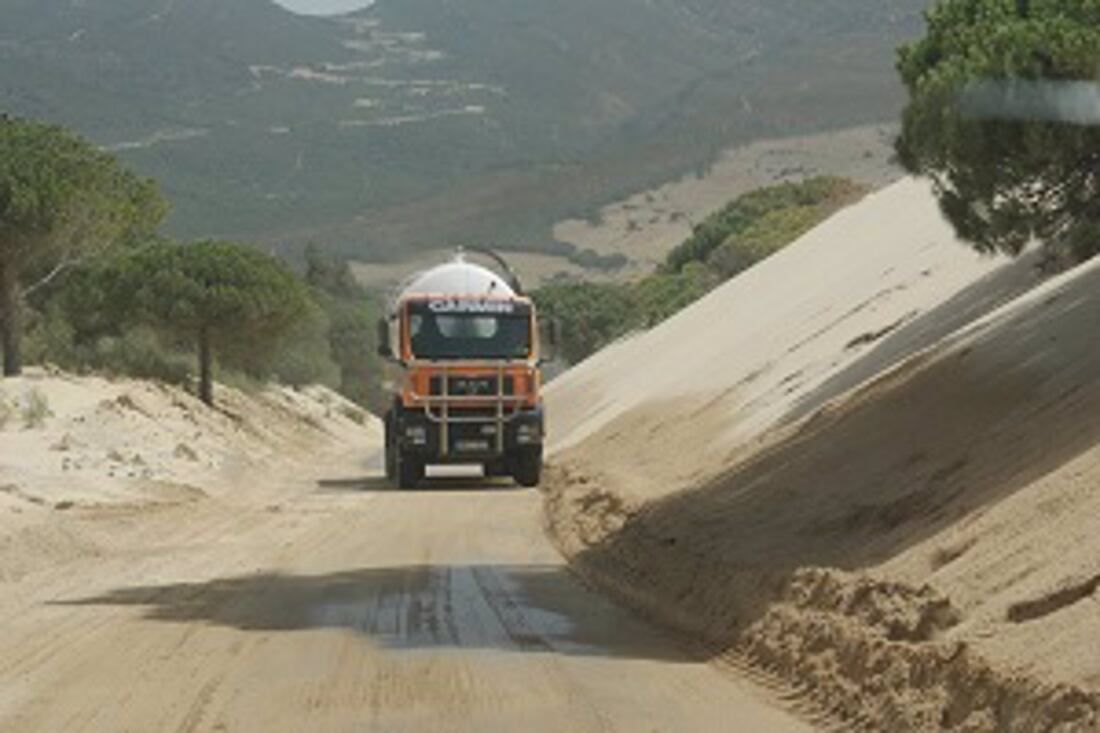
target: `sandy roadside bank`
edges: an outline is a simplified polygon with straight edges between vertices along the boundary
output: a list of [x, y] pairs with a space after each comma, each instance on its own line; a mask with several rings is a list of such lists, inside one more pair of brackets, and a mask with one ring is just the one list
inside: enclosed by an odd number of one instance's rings
[[656, 619], [707, 638], [717, 654], [734, 654], [793, 682], [857, 728], [905, 730], [1082, 730], [1096, 724], [1100, 703], [1093, 607], [1098, 508], [1088, 487], [1099, 478], [1096, 370], [1097, 267], [1083, 268], [1013, 301], [1038, 283], [1030, 263], [981, 262], [954, 240], [920, 185], [906, 182], [870, 198], [664, 325], [594, 357], [551, 388], [551, 406], [560, 430], [548, 492], [548, 519], [552, 535], [583, 574]]
[[136, 380], [77, 376], [52, 370], [30, 369], [22, 378], [0, 380], [0, 398], [7, 418], [0, 430], [0, 580], [12, 581], [39, 569], [55, 567], [71, 559], [110, 553], [113, 533], [99, 531], [97, 516], [127, 514], [137, 518], [173, 507], [213, 501], [245, 503], [269, 498], [252, 483], [236, 481], [241, 475], [273, 476], [318, 453], [345, 450], [350, 443], [371, 440], [380, 430], [375, 419], [329, 390], [271, 388], [256, 396], [219, 386], [217, 409], [210, 409], [182, 389]]

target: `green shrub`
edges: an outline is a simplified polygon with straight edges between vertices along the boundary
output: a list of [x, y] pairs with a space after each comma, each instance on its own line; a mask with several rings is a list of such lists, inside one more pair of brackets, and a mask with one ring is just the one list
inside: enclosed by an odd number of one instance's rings
[[315, 302], [311, 302], [302, 318], [283, 338], [281, 346], [267, 364], [265, 369], [281, 383], [297, 387], [314, 384], [338, 388], [341, 382], [340, 369], [333, 360], [330, 341], [331, 323], [323, 309]]
[[312, 245], [305, 251], [307, 263], [305, 278], [314, 300], [322, 309], [327, 320], [327, 353], [337, 370], [337, 381], [333, 386], [327, 377], [317, 381], [336, 387], [341, 394], [359, 405], [379, 410], [385, 409], [389, 399], [382, 387], [383, 363], [377, 352], [375, 321], [384, 307], [356, 282], [346, 260], [341, 260]]
[[646, 327], [653, 327], [680, 311], [706, 294], [722, 281], [700, 263], [689, 263], [680, 273], [657, 273], [639, 281], [633, 288], [634, 300]]
[[[670, 272], [678, 272], [690, 262], [706, 262], [716, 250], [743, 236], [754, 238], [771, 231], [776, 220], [768, 217], [778, 214], [780, 218], [789, 217], [792, 210], [807, 209], [813, 225], [837, 210], [862, 196], [865, 191], [859, 184], [846, 179], [830, 177], [817, 177], [796, 183], [785, 183], [755, 190], [741, 196], [711, 215], [695, 227], [691, 237], [670, 252], [663, 269]], [[801, 233], [791, 236], [792, 229], [785, 223], [783, 232], [775, 232], [773, 241], [787, 244]]]
[[267, 380], [239, 370], [222, 368], [219, 372], [219, 377], [218, 382], [221, 384], [249, 395], [260, 395], [268, 386]]
[[[290, 327], [258, 346], [253, 331], [270, 327], [269, 319], [251, 318], [247, 327], [231, 330], [219, 345], [220, 380], [251, 391], [270, 378], [291, 385], [322, 384], [339, 390], [343, 395], [362, 406], [383, 406], [382, 364], [375, 347], [375, 322], [382, 305], [356, 282], [346, 261], [311, 246], [307, 251], [305, 278], [286, 272], [302, 296], [301, 312]], [[127, 261], [124, 255], [91, 258], [30, 297], [28, 327], [24, 344], [29, 363], [51, 363], [75, 373], [94, 373], [154, 380], [189, 386], [195, 381], [195, 350], [191, 339], [157, 323], [143, 324], [132, 284], [126, 285]], [[190, 301], [167, 299], [169, 322], [194, 310]], [[242, 248], [238, 270], [248, 275], [250, 258]], [[158, 276], [166, 276], [162, 269], [152, 268]]]
[[185, 352], [167, 347], [160, 336], [150, 327], [138, 326], [126, 330], [120, 337], [104, 337], [98, 340], [92, 353], [84, 359], [84, 364], [89, 364], [97, 371], [101, 371], [114, 375], [154, 380], [176, 385], [184, 385], [190, 382], [193, 374], [192, 357]]
[[542, 318], [556, 318], [562, 325], [560, 352], [563, 359], [570, 363], [576, 363], [629, 331], [644, 326], [644, 316], [637, 310], [631, 286], [618, 284], [572, 283], [544, 286], [533, 293]]
[[60, 308], [52, 304], [44, 314], [34, 314], [29, 320], [28, 329], [24, 343], [24, 354], [27, 362], [40, 364], [51, 363], [70, 368], [80, 360], [75, 351], [75, 330]]
[[21, 416], [24, 427], [28, 429], [36, 429], [42, 427], [47, 419], [53, 415], [50, 409], [47, 397], [39, 389], [32, 389], [27, 395], [21, 410]]
[[14, 416], [15, 414], [15, 407], [7, 400], [6, 395], [2, 392], [0, 392], [0, 430], [4, 429]]
[[190, 383], [192, 369], [188, 355], [166, 343], [150, 327], [138, 326], [125, 328], [117, 327], [110, 331], [96, 331], [80, 334], [65, 309], [52, 302], [44, 313], [35, 318], [27, 337], [25, 352], [31, 363], [51, 363], [75, 373], [97, 372], [109, 375], [149, 379], [180, 385]]
[[607, 271], [618, 270], [630, 263], [628, 257], [621, 253], [615, 253], [608, 255], [602, 255], [591, 249], [575, 249], [568, 257], [569, 261], [583, 268]]
[[363, 410], [353, 406], [347, 405], [343, 405], [339, 408], [339, 412], [346, 418], [359, 425], [365, 425], [367, 421], [367, 413]]

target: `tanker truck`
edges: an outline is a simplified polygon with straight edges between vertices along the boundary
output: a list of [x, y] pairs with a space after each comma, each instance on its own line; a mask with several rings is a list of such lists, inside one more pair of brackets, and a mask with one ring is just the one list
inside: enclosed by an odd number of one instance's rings
[[537, 486], [543, 465], [544, 414], [541, 393], [541, 362], [556, 339], [556, 329], [548, 325], [541, 338], [535, 306], [505, 261], [490, 250], [475, 250], [492, 258], [506, 276], [467, 260], [471, 249], [460, 250], [451, 261], [416, 274], [397, 290], [378, 326], [379, 353], [395, 366], [392, 382], [392, 405], [384, 416], [386, 478], [401, 488], [413, 488], [424, 479], [427, 465], [480, 464], [487, 477], [512, 476], [521, 486]]

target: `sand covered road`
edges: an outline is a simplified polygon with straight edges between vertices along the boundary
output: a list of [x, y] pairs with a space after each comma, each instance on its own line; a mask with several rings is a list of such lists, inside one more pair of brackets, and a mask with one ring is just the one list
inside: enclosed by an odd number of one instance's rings
[[239, 496], [147, 510], [86, 508], [71, 520], [90, 523], [112, 538], [110, 550], [35, 572], [3, 586], [0, 605], [0, 731], [159, 731], [694, 730], [802, 731], [811, 728], [776, 708], [773, 694], [703, 661], [680, 645], [577, 583], [543, 537], [538, 493], [460, 481], [417, 492], [391, 492], [364, 467], [363, 450], [340, 458], [320, 455], [275, 482], [254, 474], [252, 490]]

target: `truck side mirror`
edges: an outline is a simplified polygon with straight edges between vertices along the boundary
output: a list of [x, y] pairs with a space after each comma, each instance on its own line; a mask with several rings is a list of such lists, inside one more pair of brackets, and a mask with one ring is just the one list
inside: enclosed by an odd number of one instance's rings
[[553, 361], [557, 359], [560, 343], [561, 329], [561, 325], [559, 320], [555, 318], [549, 318], [541, 321], [540, 329], [541, 360], [547, 362]]
[[380, 318], [377, 323], [377, 351], [378, 355], [384, 358], [392, 358], [393, 354], [390, 342], [389, 324], [385, 318]]

